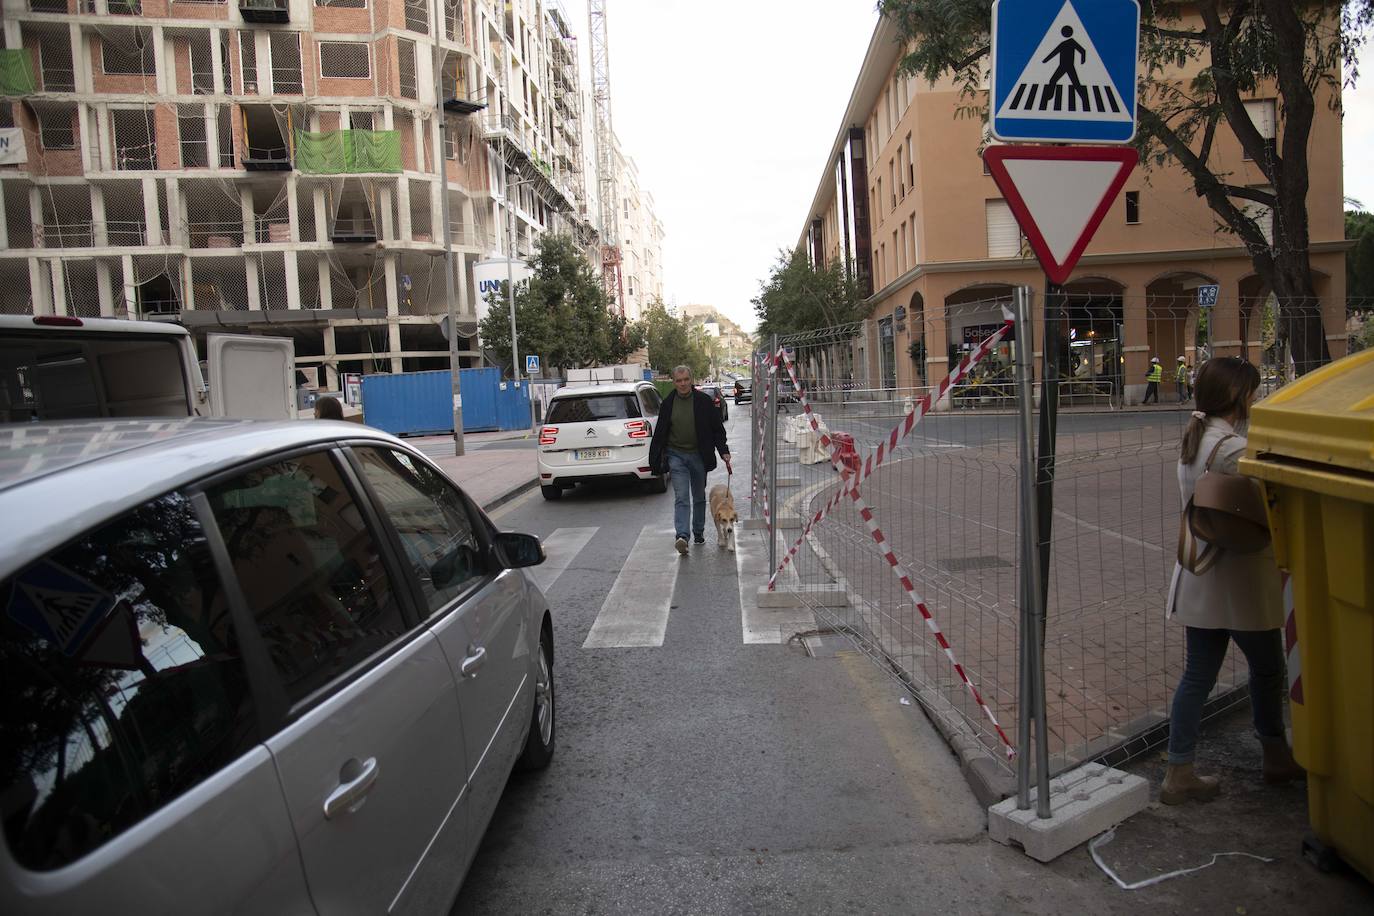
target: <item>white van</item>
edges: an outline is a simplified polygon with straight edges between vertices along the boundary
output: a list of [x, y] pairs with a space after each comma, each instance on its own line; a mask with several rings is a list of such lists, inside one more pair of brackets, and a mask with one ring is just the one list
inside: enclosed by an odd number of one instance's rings
[[290, 338], [211, 334], [207, 340], [206, 385], [191, 334], [183, 327], [159, 322], [116, 319], [88, 319], [66, 316], [0, 316], [0, 423], [96, 417], [146, 417], [223, 416], [270, 419], [295, 419], [294, 348]]

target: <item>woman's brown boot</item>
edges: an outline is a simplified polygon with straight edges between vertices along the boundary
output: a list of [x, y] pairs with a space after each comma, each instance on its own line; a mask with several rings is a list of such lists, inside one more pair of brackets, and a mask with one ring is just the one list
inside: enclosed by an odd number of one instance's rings
[[1262, 738], [1262, 771], [1264, 783], [1279, 784], [1288, 782], [1305, 776], [1305, 771], [1295, 760], [1285, 738]]
[[1193, 762], [1176, 765], [1171, 764], [1166, 766], [1166, 772], [1159, 796], [1161, 802], [1170, 805], [1178, 805], [1190, 799], [1201, 801], [1209, 801], [1221, 793], [1218, 778], [1195, 775]]

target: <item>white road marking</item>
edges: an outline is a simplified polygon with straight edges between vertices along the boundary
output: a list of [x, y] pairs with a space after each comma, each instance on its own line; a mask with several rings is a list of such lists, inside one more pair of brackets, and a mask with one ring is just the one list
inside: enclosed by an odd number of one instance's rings
[[688, 561], [673, 554], [673, 528], [653, 528], [646, 526], [642, 530], [589, 632], [583, 648], [659, 647], [663, 643], [676, 581], [681, 564]]
[[579, 527], [577, 528], [559, 528], [543, 541], [546, 558], [545, 562], [528, 570], [538, 588], [546, 592], [569, 567], [573, 561], [599, 529], [595, 527]]
[[1064, 511], [1056, 509], [1053, 514], [1091, 531], [1113, 537], [1128, 543], [1162, 553], [1165, 549], [1157, 545], [1128, 536], [1108, 528], [1099, 527], [1076, 517]]

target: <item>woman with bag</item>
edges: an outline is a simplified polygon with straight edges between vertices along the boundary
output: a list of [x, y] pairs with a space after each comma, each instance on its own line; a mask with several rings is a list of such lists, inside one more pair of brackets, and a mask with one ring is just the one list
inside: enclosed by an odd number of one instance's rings
[[[1254, 727], [1262, 745], [1264, 781], [1272, 783], [1286, 782], [1302, 775], [1287, 743], [1283, 713], [1283, 697], [1286, 685], [1281, 584], [1272, 545], [1250, 552], [1207, 544], [1203, 558], [1181, 548], [1170, 591], [1168, 617], [1186, 626], [1186, 666], [1172, 702], [1167, 769], [1159, 800], [1166, 804], [1179, 804], [1189, 799], [1208, 800], [1220, 793], [1219, 780], [1194, 773], [1194, 755], [1203, 706], [1215, 683], [1231, 640], [1246, 655]], [[1178, 475], [1185, 516], [1181, 541], [1190, 541], [1189, 518], [1198, 481], [1206, 475], [1234, 475], [1248, 443], [1242, 434], [1261, 382], [1257, 368], [1236, 357], [1210, 359], [1196, 370], [1196, 407], [1184, 433]]]

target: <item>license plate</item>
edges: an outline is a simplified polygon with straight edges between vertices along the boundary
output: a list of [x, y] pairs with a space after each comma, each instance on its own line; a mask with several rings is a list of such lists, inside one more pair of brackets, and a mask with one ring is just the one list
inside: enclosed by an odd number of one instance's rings
[[609, 459], [611, 455], [610, 449], [602, 448], [597, 449], [590, 449], [576, 450], [574, 453], [575, 460], [600, 460]]

